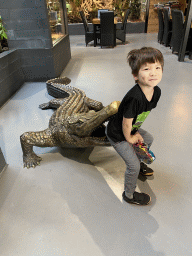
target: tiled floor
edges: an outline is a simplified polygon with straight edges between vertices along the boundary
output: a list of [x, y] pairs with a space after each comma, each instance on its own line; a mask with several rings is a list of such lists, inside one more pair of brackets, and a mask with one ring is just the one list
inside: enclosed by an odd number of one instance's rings
[[155, 139], [152, 149], [157, 158], [152, 167], [155, 172], [154, 177], [145, 179], [139, 178], [137, 190], [151, 194], [152, 204], [144, 207], [126, 204], [122, 199], [125, 164], [111, 147], [104, 148], [96, 147], [92, 150], [88, 149], [35, 148], [35, 152], [43, 158], [42, 164], [34, 169], [22, 169], [22, 154], [19, 137], [23, 132], [41, 130], [47, 127], [52, 110], [43, 111], [38, 108], [39, 104], [50, 101], [51, 97], [47, 93], [45, 83], [25, 83], [18, 93], [0, 110], [0, 145], [9, 166], [0, 178], [0, 256], [57, 256], [61, 255], [86, 256], [136, 256], [140, 255], [153, 256], [185, 256], [192, 255], [192, 245], [191, 241], [192, 233], [192, 178], [191, 165], [192, 149], [190, 140], [192, 136], [192, 61], [186, 58], [184, 62], [178, 62], [177, 56], [172, 54], [170, 49], [158, 44], [156, 34], [132, 34], [127, 36], [127, 44], [123, 46], [119, 43], [115, 49], [95, 47], [91, 44], [85, 48], [84, 36], [70, 36], [71, 44], [72, 58], [62, 75], [72, 79], [71, 85], [84, 90], [88, 97], [102, 101], [105, 106], [115, 100], [121, 100], [124, 94], [135, 84], [125, 58], [130, 50], [144, 46], [151, 46], [160, 49], [164, 55], [165, 61], [164, 74], [160, 86], [162, 90], [162, 97], [156, 109], [152, 111], [143, 126], [154, 135]]

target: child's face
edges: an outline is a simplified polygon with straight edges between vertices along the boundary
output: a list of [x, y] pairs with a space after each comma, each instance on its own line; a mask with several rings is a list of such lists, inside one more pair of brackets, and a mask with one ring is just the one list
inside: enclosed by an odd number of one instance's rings
[[156, 63], [147, 63], [141, 66], [141, 67], [139, 71], [137, 76], [134, 76], [134, 78], [140, 86], [145, 86], [153, 88], [160, 82], [162, 78], [162, 74], [163, 72], [161, 64], [158, 62], [154, 62]]

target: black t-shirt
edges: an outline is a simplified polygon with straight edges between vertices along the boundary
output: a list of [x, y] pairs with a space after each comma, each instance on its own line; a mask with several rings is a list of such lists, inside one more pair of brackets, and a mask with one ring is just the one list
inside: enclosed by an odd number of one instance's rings
[[123, 117], [128, 118], [133, 118], [132, 128], [132, 132], [131, 133], [133, 134], [139, 129], [151, 110], [155, 108], [159, 99], [161, 95], [161, 91], [159, 87], [157, 86], [154, 87], [154, 93], [151, 101], [149, 102], [146, 97], [142, 90], [138, 84], [137, 84], [131, 89], [130, 89], [123, 99], [119, 107], [117, 114], [115, 114], [113, 118], [109, 121], [107, 128], [107, 133], [111, 140], [115, 142], [118, 142], [126, 140], [123, 134], [122, 127], [122, 125]]

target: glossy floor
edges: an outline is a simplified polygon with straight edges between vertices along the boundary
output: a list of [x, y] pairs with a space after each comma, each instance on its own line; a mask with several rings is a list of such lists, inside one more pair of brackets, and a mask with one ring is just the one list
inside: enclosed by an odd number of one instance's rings
[[192, 231], [192, 181], [191, 166], [192, 148], [190, 140], [192, 136], [192, 120], [191, 116], [192, 102], [192, 62], [187, 57], [184, 62], [178, 62], [177, 56], [172, 54], [170, 49], [157, 43], [157, 34], [132, 34], [127, 36], [127, 45], [117, 44], [116, 49], [95, 47], [91, 44], [85, 48], [84, 36], [70, 36], [72, 58], [61, 76], [66, 76], [73, 80], [70, 84], [85, 91], [88, 97], [101, 101], [106, 105], [115, 100], [121, 100], [124, 95], [134, 84], [130, 69], [126, 61], [127, 54], [130, 50], [144, 46], [151, 46], [160, 49], [164, 55], [165, 63], [163, 78], [160, 84], [162, 95], [157, 108], [153, 110], [142, 126], [153, 134], [155, 138], [152, 149], [157, 159], [153, 164], [154, 176], [146, 179], [139, 176], [137, 190], [151, 194], [152, 201], [150, 205], [144, 207], [128, 204], [122, 201], [125, 164], [111, 147], [88, 149], [34, 148], [35, 152], [43, 158], [42, 164], [34, 169], [22, 169], [22, 154], [19, 137], [23, 133], [27, 131], [36, 131], [46, 129], [53, 110], [42, 111], [38, 105], [49, 101], [52, 97], [47, 94], [45, 83], [26, 83], [18, 92], [0, 111], [1, 128], [0, 145], [9, 167], [2, 175], [0, 181], [0, 256], [51, 256], [56, 255], [91, 256], [135, 256], [139, 255], [166, 256], [185, 256], [192, 255], [192, 245], [191, 241]]

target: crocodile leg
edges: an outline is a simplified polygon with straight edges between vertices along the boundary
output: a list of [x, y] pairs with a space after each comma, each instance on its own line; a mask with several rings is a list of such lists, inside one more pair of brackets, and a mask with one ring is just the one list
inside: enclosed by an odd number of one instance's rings
[[29, 168], [31, 167], [35, 168], [35, 166], [40, 165], [40, 160], [41, 162], [42, 158], [37, 156], [34, 152], [33, 150], [33, 146], [42, 147], [52, 147], [57, 145], [57, 141], [56, 141], [52, 132], [50, 129], [46, 129], [46, 130], [38, 132], [26, 132], [20, 136], [21, 148], [22, 146], [23, 153], [23, 157], [24, 169], [25, 167]]
[[43, 109], [41, 110], [50, 109], [55, 109], [59, 108], [62, 104], [68, 100], [68, 98], [66, 99], [54, 99], [48, 102], [49, 103], [44, 103], [40, 105], [39, 104], [39, 108]]

